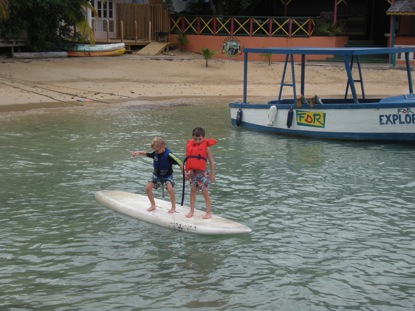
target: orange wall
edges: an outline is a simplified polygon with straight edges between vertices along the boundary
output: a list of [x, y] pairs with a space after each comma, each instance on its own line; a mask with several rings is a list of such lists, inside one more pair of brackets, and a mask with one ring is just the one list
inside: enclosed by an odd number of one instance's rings
[[[279, 37], [234, 37], [231, 39], [239, 41], [239, 45], [242, 47], [256, 48], [269, 47], [298, 47], [302, 46], [317, 47], [344, 47], [348, 40], [348, 36], [334, 37], [330, 37], [326, 36], [322, 37], [314, 36], [309, 37], [297, 37], [293, 38]], [[208, 48], [211, 50], [216, 50], [217, 54], [213, 57], [224, 59], [229, 57], [222, 52], [222, 46], [225, 41], [230, 39], [230, 37], [219, 36], [193, 35], [187, 35], [189, 43], [184, 48], [184, 50], [196, 53], [201, 53], [201, 48]], [[285, 61], [285, 55], [273, 55], [271, 59], [273, 61]], [[173, 34], [169, 34], [169, 42], [175, 43], [178, 47], [177, 35]], [[258, 54], [251, 54], [249, 60], [264, 60], [264, 57]], [[314, 60], [323, 60], [327, 58], [327, 56], [308, 56], [307, 59]], [[243, 60], [243, 54], [239, 55], [231, 59]], [[297, 62], [299, 59], [295, 59]]]
[[395, 45], [414, 45], [415, 47], [415, 37], [403, 37], [397, 36], [399, 37], [395, 37]]

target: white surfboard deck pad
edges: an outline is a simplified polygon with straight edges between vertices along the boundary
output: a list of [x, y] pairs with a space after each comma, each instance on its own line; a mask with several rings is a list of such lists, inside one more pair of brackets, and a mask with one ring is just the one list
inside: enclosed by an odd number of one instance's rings
[[146, 222], [181, 231], [207, 235], [213, 235], [236, 234], [247, 233], [252, 232], [250, 228], [242, 224], [213, 214], [210, 219], [202, 219], [206, 212], [195, 209], [193, 217], [187, 219], [186, 214], [189, 212], [190, 208], [186, 206], [180, 206], [176, 201], [176, 211], [173, 215], [168, 213], [171, 207], [171, 202], [158, 199], [155, 199], [156, 205], [156, 210], [150, 212], [146, 210], [151, 206], [147, 196], [121, 191], [97, 191], [95, 195], [96, 200], [105, 206], [125, 215], [142, 220]]

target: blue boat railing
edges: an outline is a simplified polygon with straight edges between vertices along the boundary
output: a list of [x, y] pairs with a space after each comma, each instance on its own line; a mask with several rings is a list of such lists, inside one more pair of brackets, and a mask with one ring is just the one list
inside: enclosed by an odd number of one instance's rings
[[[347, 76], [347, 82], [345, 94], [345, 100], [348, 96], [350, 89], [354, 103], [359, 103], [359, 99], [356, 90], [356, 83], [361, 84], [362, 100], [366, 98], [364, 90], [363, 77], [361, 69], [360, 56], [365, 55], [394, 54], [403, 54], [405, 59], [409, 94], [414, 94], [413, 88], [409, 54], [414, 52], [413, 47], [378, 48], [336, 48], [338, 49], [328, 48], [299, 47], [295, 48], [244, 48], [244, 71], [243, 94], [243, 102], [247, 103], [247, 83], [248, 57], [249, 53], [270, 54], [286, 55], [279, 92], [278, 101], [282, 100], [283, 87], [292, 87], [293, 91], [293, 100], [297, 100], [297, 90], [294, 67], [294, 55], [301, 55], [301, 61], [300, 90], [302, 96], [305, 94], [305, 55], [327, 55], [342, 56]], [[354, 63], [357, 65], [359, 77], [358, 79], [354, 79], [352, 71]], [[291, 70], [291, 81], [286, 82], [287, 65], [290, 64]]]

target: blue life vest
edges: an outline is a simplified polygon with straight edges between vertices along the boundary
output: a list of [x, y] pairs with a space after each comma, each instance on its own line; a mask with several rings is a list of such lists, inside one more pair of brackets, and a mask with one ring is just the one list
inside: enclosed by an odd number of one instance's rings
[[155, 153], [154, 156], [153, 166], [154, 170], [154, 175], [161, 177], [165, 177], [171, 175], [173, 172], [172, 165], [169, 161], [168, 159], [171, 152], [167, 147], [165, 151], [163, 154], [159, 154]]

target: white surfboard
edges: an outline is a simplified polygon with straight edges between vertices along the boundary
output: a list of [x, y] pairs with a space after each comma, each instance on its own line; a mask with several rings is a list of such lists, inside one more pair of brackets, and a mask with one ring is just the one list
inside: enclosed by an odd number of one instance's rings
[[189, 211], [190, 207], [184, 206], [176, 205], [176, 213], [170, 215], [168, 211], [171, 207], [170, 202], [158, 199], [155, 199], [157, 207], [155, 211], [148, 212], [147, 209], [150, 205], [149, 201], [147, 196], [127, 192], [117, 191], [97, 191], [95, 195], [96, 200], [105, 206], [123, 214], [151, 223], [165, 227], [181, 231], [207, 235], [215, 235], [234, 234], [247, 233], [252, 232], [250, 228], [242, 224], [214, 215], [209, 219], [202, 219], [205, 212], [195, 209], [194, 216], [188, 219], [186, 215]]

